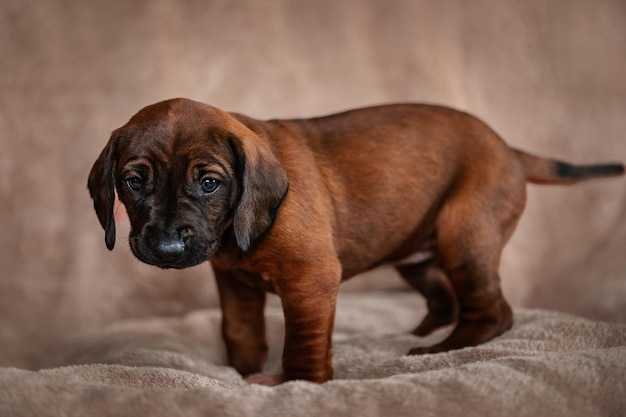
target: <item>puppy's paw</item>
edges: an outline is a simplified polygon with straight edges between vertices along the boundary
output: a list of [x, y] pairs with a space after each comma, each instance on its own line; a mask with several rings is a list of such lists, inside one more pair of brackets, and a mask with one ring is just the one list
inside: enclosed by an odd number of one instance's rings
[[252, 384], [268, 386], [274, 386], [278, 385], [286, 381], [284, 374], [272, 375], [268, 375], [261, 373], [254, 373], [244, 378], [247, 383]]
[[415, 355], [432, 354], [444, 352], [455, 348], [447, 345], [446, 341], [449, 336], [454, 330], [454, 325], [449, 325], [447, 326], [441, 327], [436, 330], [439, 334], [437, 337], [437, 339], [444, 339], [438, 343], [428, 346], [422, 346], [411, 349], [407, 354], [410, 355]]

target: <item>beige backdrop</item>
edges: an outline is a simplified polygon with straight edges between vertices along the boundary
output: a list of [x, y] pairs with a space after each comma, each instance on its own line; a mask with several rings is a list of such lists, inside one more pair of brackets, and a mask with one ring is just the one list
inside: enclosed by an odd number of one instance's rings
[[[478, 114], [515, 146], [579, 162], [626, 159], [626, 3], [622, 0], [476, 0], [472, 1], [318, 0], [314, 1], [150, 0], [141, 1], [1, 0], [0, 11], [0, 365], [35, 367], [45, 365], [45, 352], [69, 333], [124, 317], [175, 314], [217, 303], [209, 265], [183, 271], [159, 271], [133, 260], [125, 241], [128, 225], [119, 226], [117, 249], [108, 253], [86, 189], [87, 172], [112, 131], [141, 107], [169, 97], [184, 96], [261, 118], [318, 115], [352, 107], [399, 101], [428, 101], [452, 106]], [[530, 187], [526, 213], [502, 260], [502, 273], [506, 294], [515, 305], [559, 309], [598, 319], [626, 321], [626, 179], [614, 179], [570, 187]], [[396, 287], [399, 281], [384, 270], [364, 280], [378, 285], [382, 278]]]

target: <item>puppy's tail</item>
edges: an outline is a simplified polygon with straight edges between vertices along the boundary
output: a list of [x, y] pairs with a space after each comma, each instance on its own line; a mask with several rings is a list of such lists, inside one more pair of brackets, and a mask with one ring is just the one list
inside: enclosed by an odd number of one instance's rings
[[528, 182], [539, 184], [573, 184], [584, 180], [601, 177], [619, 176], [624, 174], [624, 165], [619, 163], [584, 165], [576, 165], [552, 159], [536, 156], [519, 150], [513, 149], [513, 151], [524, 168], [526, 176]]

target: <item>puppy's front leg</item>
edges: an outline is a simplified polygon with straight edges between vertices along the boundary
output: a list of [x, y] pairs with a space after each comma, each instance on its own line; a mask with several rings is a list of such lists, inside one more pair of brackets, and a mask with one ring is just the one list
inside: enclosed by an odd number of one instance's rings
[[267, 358], [268, 348], [266, 339], [264, 309], [266, 297], [263, 290], [246, 284], [246, 277], [233, 272], [221, 270], [214, 267], [217, 285], [219, 291], [222, 314], [222, 333], [226, 345], [228, 357], [228, 363], [244, 376], [260, 372]]
[[299, 268], [300, 276], [296, 277], [292, 276], [277, 283], [277, 293], [281, 297], [285, 318], [286, 331], [283, 358], [283, 368], [284, 376], [287, 380], [302, 379], [320, 383], [330, 380], [333, 376], [332, 361], [332, 347], [331, 340], [334, 324], [336, 301], [341, 277], [340, 266], [324, 268], [324, 264], [305, 269]]

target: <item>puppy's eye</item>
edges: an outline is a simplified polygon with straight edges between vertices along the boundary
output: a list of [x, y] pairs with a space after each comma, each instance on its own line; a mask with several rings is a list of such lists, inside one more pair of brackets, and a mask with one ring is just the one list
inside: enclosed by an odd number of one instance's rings
[[201, 180], [201, 185], [202, 191], [208, 194], [211, 194], [217, 191], [218, 188], [220, 187], [221, 183], [220, 181], [214, 178], [208, 177], [206, 177]]
[[143, 181], [140, 177], [136, 176], [132, 176], [134, 177], [130, 177], [125, 180], [128, 187], [135, 191], [140, 191], [143, 185]]

